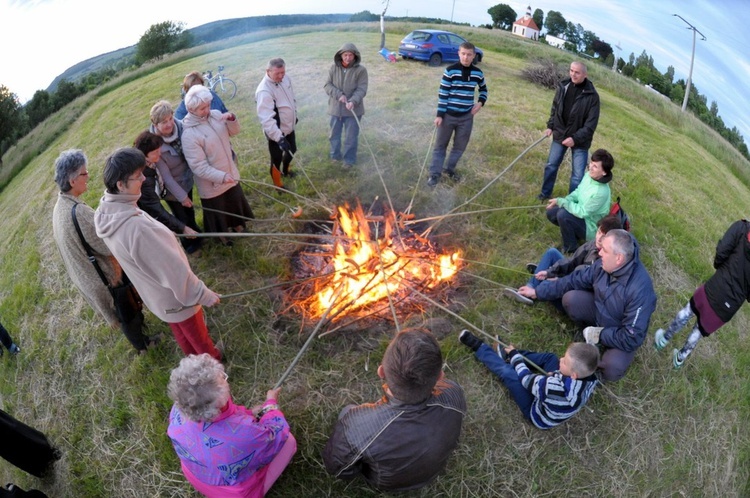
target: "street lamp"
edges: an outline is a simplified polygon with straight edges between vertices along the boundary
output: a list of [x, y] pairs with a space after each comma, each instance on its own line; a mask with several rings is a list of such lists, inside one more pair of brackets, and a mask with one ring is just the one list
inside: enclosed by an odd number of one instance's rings
[[689, 94], [691, 86], [691, 82], [693, 67], [694, 57], [695, 53], [696, 33], [700, 33], [702, 37], [702, 42], [708, 39], [691, 24], [678, 14], [674, 14], [672, 15], [678, 17], [682, 20], [690, 27], [685, 29], [691, 29], [693, 32], [692, 53], [689, 73], [686, 86], [685, 94], [682, 106], [682, 113], [686, 110]]

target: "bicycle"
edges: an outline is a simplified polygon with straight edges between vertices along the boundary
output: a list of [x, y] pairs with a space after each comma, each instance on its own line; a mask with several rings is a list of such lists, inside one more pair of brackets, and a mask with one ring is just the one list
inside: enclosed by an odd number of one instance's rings
[[206, 80], [206, 85], [220, 96], [222, 100], [230, 100], [235, 97], [237, 91], [237, 87], [234, 81], [224, 76], [223, 72], [224, 66], [219, 65], [217, 74], [214, 76], [212, 70], [209, 70], [203, 75]]

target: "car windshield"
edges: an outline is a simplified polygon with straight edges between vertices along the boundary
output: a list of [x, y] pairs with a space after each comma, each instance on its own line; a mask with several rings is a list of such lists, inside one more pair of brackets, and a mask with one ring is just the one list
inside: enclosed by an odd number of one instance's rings
[[430, 39], [431, 35], [432, 34], [424, 32], [418, 31], [414, 31], [407, 36], [407, 39], [411, 41], [427, 41]]

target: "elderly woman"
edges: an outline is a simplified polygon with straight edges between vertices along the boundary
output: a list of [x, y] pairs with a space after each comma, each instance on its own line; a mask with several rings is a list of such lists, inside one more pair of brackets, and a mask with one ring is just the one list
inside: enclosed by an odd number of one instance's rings
[[174, 402], [169, 419], [168, 435], [180, 460], [183, 473], [196, 490], [208, 497], [263, 497], [288, 465], [297, 448], [288, 424], [277, 403], [279, 388], [267, 391], [265, 403], [250, 410], [233, 402], [223, 365], [206, 354], [187, 356], [171, 373], [167, 394]]
[[121, 267], [106, 245], [96, 234], [94, 220], [94, 210], [81, 200], [80, 196], [87, 190], [89, 175], [86, 156], [82, 150], [72, 149], [62, 152], [55, 162], [55, 180], [60, 190], [52, 217], [54, 238], [70, 278], [93, 309], [100, 315], [114, 328], [119, 328], [137, 351], [145, 353], [148, 346], [153, 345], [157, 338], [150, 338], [143, 334], [143, 315], [140, 311], [129, 323], [121, 323], [116, 313], [112, 295], [89, 259], [73, 222], [72, 211], [76, 205], [76, 217], [82, 234], [110, 285], [115, 286], [121, 283], [123, 275]]
[[[200, 71], [192, 71], [184, 77], [181, 91], [183, 99], [175, 112], [175, 118], [179, 120], [184, 119], [188, 112], [186, 107], [184, 98], [187, 93], [193, 86], [200, 85], [205, 86], [205, 81]], [[215, 109], [225, 114], [228, 110], [218, 94], [209, 89], [210, 93], [212, 94], [211, 109]]]
[[[254, 217], [252, 211], [238, 182], [240, 177], [236, 162], [236, 157], [230, 142], [230, 137], [240, 132], [240, 125], [233, 113], [223, 113], [209, 108], [213, 97], [206, 87], [196, 85], [189, 90], [185, 98], [186, 105], [189, 113], [183, 122], [182, 146], [185, 157], [193, 173], [202, 205], [213, 211], [204, 211], [204, 227], [207, 232], [243, 231], [245, 227], [245, 219]], [[229, 241], [221, 240], [228, 245]]]
[[[163, 182], [166, 192], [165, 199], [174, 216], [184, 224], [197, 232], [201, 232], [196, 222], [193, 204], [193, 174], [189, 167], [182, 151], [182, 122], [174, 119], [171, 103], [161, 100], [152, 107], [150, 113], [151, 126], [148, 131], [162, 138], [163, 142], [159, 159], [156, 163], [156, 168]], [[189, 255], [201, 248], [201, 238], [192, 239], [182, 238], [181, 242]]]
[[146, 158], [142, 152], [134, 148], [120, 148], [107, 158], [104, 171], [104, 181], [106, 190], [94, 215], [96, 232], [120, 263], [140, 294], [145, 305], [159, 318], [168, 323], [178, 344], [186, 355], [208, 353], [216, 359], [221, 359], [222, 355], [212, 342], [205, 322], [202, 307], [218, 304], [220, 296], [211, 290], [192, 272], [187, 257], [171, 231], [165, 226], [142, 212], [136, 205], [141, 195], [141, 186], [145, 178], [142, 172], [146, 166]]
[[614, 166], [614, 160], [611, 154], [603, 149], [598, 149], [592, 155], [587, 174], [576, 189], [566, 197], [550, 199], [546, 207], [546, 214], [549, 221], [560, 227], [562, 237], [564, 253], [574, 253], [579, 246], [579, 240], [591, 240], [595, 237], [598, 221], [608, 214], [610, 209], [611, 197], [609, 183], [612, 178], [611, 172]]

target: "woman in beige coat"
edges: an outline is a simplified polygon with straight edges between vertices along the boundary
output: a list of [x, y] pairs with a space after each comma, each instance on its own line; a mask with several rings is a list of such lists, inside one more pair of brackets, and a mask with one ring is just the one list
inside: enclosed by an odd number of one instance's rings
[[82, 150], [73, 149], [62, 152], [55, 162], [55, 180], [60, 189], [57, 202], [53, 211], [53, 234], [67, 271], [72, 281], [95, 311], [99, 314], [114, 328], [119, 327], [137, 351], [144, 353], [155, 340], [143, 334], [143, 315], [140, 311], [130, 323], [121, 323], [116, 315], [112, 295], [89, 260], [73, 221], [72, 210], [76, 204], [76, 218], [84, 238], [92, 250], [96, 260], [111, 285], [118, 285], [122, 280], [122, 269], [103, 241], [96, 234], [94, 220], [94, 210], [79, 198], [87, 189], [89, 176], [86, 157]]

